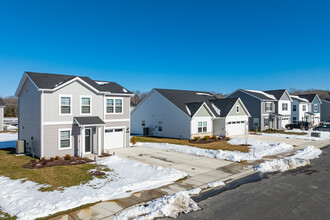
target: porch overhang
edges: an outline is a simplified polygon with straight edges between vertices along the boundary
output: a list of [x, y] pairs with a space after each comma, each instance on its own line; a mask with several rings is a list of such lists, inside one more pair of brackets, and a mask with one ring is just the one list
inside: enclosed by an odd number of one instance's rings
[[100, 117], [96, 116], [87, 116], [83, 117], [74, 117], [75, 122], [77, 123], [79, 127], [94, 126], [98, 127], [99, 126], [105, 126], [105, 123]]
[[316, 114], [309, 112], [305, 112], [304, 114], [306, 115], [313, 116]]
[[278, 113], [270, 113], [270, 116], [277, 118], [281, 118], [285, 116]]

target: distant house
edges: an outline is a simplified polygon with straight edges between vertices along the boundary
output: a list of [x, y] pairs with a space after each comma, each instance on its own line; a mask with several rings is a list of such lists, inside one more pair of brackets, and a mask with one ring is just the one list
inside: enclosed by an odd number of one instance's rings
[[322, 102], [318, 95], [316, 94], [302, 94], [304, 95], [299, 95], [297, 96], [291, 95], [292, 101], [293, 99], [292, 106], [292, 120], [293, 122], [300, 121], [307, 121], [311, 123], [312, 125], [316, 125], [320, 123], [321, 117], [321, 106]]
[[259, 130], [265, 130], [270, 128], [275, 129], [284, 129], [286, 124], [290, 123], [291, 119], [291, 101], [292, 101], [288, 92], [286, 89], [264, 91], [254, 90], [238, 89], [225, 98], [239, 98], [241, 99], [251, 115], [251, 118], [249, 124], [249, 129], [254, 131], [256, 127]]
[[159, 89], [153, 89], [133, 110], [131, 114], [131, 134], [141, 134], [153, 136], [175, 138], [186, 139], [190, 139], [197, 136], [201, 137], [214, 135], [225, 136], [241, 135], [247, 133], [247, 126], [250, 115], [243, 103], [239, 98], [229, 99], [218, 99], [210, 93], [205, 92], [181, 90]]
[[5, 105], [2, 98], [0, 98], [0, 131], [3, 131], [4, 129], [4, 111]]
[[15, 94], [18, 98], [18, 117], [19, 121], [18, 132], [19, 140], [26, 140], [26, 147], [29, 152], [33, 152], [36, 157], [49, 157], [69, 155], [82, 156], [89, 154], [99, 154], [109, 151], [114, 148], [118, 148], [129, 147], [130, 129], [130, 99], [134, 94], [123, 87], [114, 82], [98, 81], [93, 80], [88, 77], [30, 72], [25, 72]]
[[321, 121], [323, 121], [330, 120], [330, 98], [326, 98], [321, 100], [322, 101], [321, 108]]

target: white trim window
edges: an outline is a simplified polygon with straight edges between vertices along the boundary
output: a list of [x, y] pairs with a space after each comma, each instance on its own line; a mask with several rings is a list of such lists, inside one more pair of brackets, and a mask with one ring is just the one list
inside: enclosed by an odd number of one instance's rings
[[272, 111], [272, 103], [270, 102], [266, 102], [265, 105], [265, 111], [268, 111], [266, 112]]
[[198, 124], [198, 133], [203, 133], [207, 132], [207, 121], [199, 121]]
[[253, 121], [253, 126], [255, 127], [259, 127], [259, 118], [254, 118]]
[[81, 114], [91, 114], [91, 104], [92, 102], [91, 97], [87, 96], [81, 96]]
[[61, 96], [60, 97], [60, 115], [71, 115], [72, 107], [71, 109], [72, 97], [68, 95], [63, 95]]
[[302, 111], [306, 111], [306, 105], [302, 105]]
[[59, 132], [59, 150], [62, 150], [71, 149], [71, 129], [60, 129]]
[[314, 112], [317, 112], [318, 110], [318, 104], [314, 104], [313, 107]]
[[123, 99], [121, 98], [107, 98], [106, 101], [106, 114], [122, 114], [123, 112]]
[[288, 109], [288, 103], [282, 103], [282, 111], [287, 111]]
[[296, 107], [298, 106], [294, 105], [293, 106], [293, 111], [296, 111]]
[[239, 113], [240, 112], [240, 108], [238, 104], [236, 107], [236, 113]]

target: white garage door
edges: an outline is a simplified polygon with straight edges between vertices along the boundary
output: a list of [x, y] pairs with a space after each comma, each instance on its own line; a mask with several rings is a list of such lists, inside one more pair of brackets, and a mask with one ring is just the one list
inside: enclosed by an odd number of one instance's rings
[[246, 130], [246, 125], [245, 121], [230, 121], [232, 122], [228, 122], [227, 127], [228, 134], [229, 136], [238, 135], [244, 135]]
[[105, 150], [109, 149], [122, 148], [124, 147], [124, 128], [107, 128], [105, 129], [104, 144], [104, 148]]

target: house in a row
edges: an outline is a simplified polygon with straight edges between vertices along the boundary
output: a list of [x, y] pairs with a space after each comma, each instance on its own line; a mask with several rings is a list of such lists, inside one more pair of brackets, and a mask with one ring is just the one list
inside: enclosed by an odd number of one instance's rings
[[321, 106], [322, 102], [318, 95], [316, 94], [305, 94], [301, 95], [291, 95], [292, 100], [292, 121], [293, 123], [297, 121], [307, 121], [311, 123], [312, 125], [316, 125], [320, 123], [321, 119]]
[[326, 98], [321, 100], [322, 101], [321, 106], [321, 113], [322, 111], [321, 117], [321, 121], [326, 121], [330, 120], [330, 98]]
[[25, 140], [27, 151], [34, 154], [37, 157], [49, 157], [70, 155], [83, 156], [90, 153], [99, 154], [106, 152], [114, 148], [128, 147], [130, 135], [130, 98], [134, 95], [131, 92], [114, 82], [100, 81], [93, 80], [88, 77], [30, 72], [25, 72], [20, 82], [15, 95], [18, 97], [18, 117], [19, 121], [18, 132], [18, 136], [19, 140]]
[[248, 124], [250, 115], [244, 104], [240, 98], [236, 98], [218, 99], [210, 93], [206, 92], [180, 90], [162, 89], [154, 89], [131, 111], [131, 133], [136, 134], [185, 139], [190, 139], [196, 136], [201, 137], [214, 135], [223, 136], [244, 135], [248, 130]]
[[276, 129], [283, 129], [287, 124], [291, 123], [291, 102], [292, 100], [287, 90], [286, 89], [278, 90], [272, 90], [264, 91], [254, 90], [238, 89], [225, 98], [240, 98], [243, 102], [249, 112], [251, 116], [249, 123], [249, 129], [252, 130], [259, 129], [257, 130]]
[[5, 105], [2, 98], [0, 98], [0, 131], [3, 131], [4, 129], [4, 111]]

